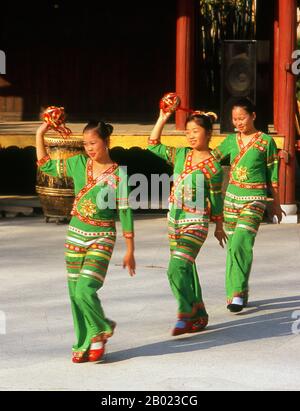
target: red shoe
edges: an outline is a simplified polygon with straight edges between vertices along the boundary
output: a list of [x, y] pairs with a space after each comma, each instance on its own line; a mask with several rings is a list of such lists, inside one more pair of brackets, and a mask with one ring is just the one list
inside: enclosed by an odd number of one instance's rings
[[102, 344], [103, 345], [99, 348], [95, 349], [90, 349], [88, 353], [88, 361], [91, 362], [97, 362], [101, 360], [104, 356], [105, 352], [105, 345], [110, 337], [113, 335], [117, 324], [113, 321], [108, 319], [107, 321], [110, 323], [112, 329], [112, 333], [108, 334], [109, 333], [104, 333], [91, 339], [91, 344], [96, 343]]
[[177, 336], [192, 332], [191, 331], [192, 323], [190, 320], [178, 320], [172, 332], [172, 336]]
[[89, 359], [88, 352], [73, 352], [72, 358], [72, 362], [75, 363], [84, 363], [89, 361]]
[[101, 360], [104, 356], [105, 352], [105, 345], [107, 341], [106, 339], [101, 341], [97, 340], [97, 336], [96, 339], [92, 339], [92, 343], [98, 342], [102, 344], [101, 348], [95, 349], [90, 349], [88, 353], [88, 361], [91, 362], [97, 362]]
[[207, 326], [208, 324], [208, 317], [203, 317], [193, 322], [191, 328], [190, 333], [195, 333], [203, 331]]

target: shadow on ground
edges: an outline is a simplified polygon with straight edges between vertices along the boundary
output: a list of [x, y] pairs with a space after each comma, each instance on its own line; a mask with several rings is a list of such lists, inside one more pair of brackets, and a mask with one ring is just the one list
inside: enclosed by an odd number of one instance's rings
[[[249, 310], [234, 317], [236, 319], [229, 322], [215, 325], [208, 328], [205, 332], [157, 343], [145, 345], [112, 353], [107, 356], [105, 363], [109, 364], [124, 361], [135, 358], [140, 357], [162, 356], [168, 354], [182, 353], [199, 351], [229, 345], [252, 341], [256, 341], [285, 336], [292, 336], [292, 324], [295, 320], [292, 317], [293, 311], [300, 309], [300, 296], [289, 297], [262, 301], [253, 302]], [[282, 310], [279, 312], [248, 317], [251, 314], [268, 311], [268, 310]], [[255, 309], [251, 309], [254, 305]]]

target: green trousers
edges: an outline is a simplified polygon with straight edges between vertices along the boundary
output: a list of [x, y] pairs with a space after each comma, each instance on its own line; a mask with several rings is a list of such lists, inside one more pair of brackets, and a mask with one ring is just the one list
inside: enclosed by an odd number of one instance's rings
[[253, 250], [257, 233], [261, 224], [266, 206], [265, 203], [257, 201], [251, 202], [239, 201], [235, 199], [234, 202], [230, 197], [225, 197], [225, 228], [228, 235], [226, 273], [226, 285], [227, 301], [229, 305], [234, 297], [242, 297], [247, 302], [248, 298], [250, 274], [253, 261]]
[[171, 254], [168, 271], [168, 276], [171, 289], [177, 301], [178, 307], [178, 319], [190, 319], [194, 320], [207, 319], [208, 317], [203, 300], [202, 292], [196, 267], [195, 260], [200, 251], [208, 233], [208, 224], [205, 223], [196, 225], [179, 228], [172, 226], [169, 227], [170, 248]]
[[90, 346], [92, 338], [100, 336], [106, 339], [113, 335], [113, 322], [106, 317], [99, 298], [97, 292], [103, 285], [115, 243], [115, 237], [114, 233], [101, 233], [100, 237], [92, 237], [84, 236], [69, 230], [66, 245], [66, 259], [68, 275], [68, 283], [76, 340], [73, 346], [73, 351], [78, 352], [84, 352], [88, 350]]

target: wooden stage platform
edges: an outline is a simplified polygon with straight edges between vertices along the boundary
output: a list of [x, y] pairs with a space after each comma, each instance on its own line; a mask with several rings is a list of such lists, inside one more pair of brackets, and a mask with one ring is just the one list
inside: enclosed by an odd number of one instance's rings
[[[4, 149], [12, 146], [20, 148], [35, 147], [35, 132], [40, 124], [40, 120], [35, 122], [0, 122], [0, 149]], [[124, 123], [120, 124], [113, 123], [114, 128], [114, 132], [111, 138], [111, 148], [120, 147], [127, 149], [134, 147], [147, 148], [147, 141], [153, 127], [153, 124]], [[175, 146], [177, 147], [186, 145], [185, 132], [176, 130], [174, 124], [171, 123], [166, 125], [163, 133], [162, 140], [164, 144]], [[215, 148], [227, 135], [221, 135], [218, 123], [214, 128], [213, 137], [211, 143], [211, 148]], [[67, 123], [68, 127], [73, 131], [74, 136], [81, 137], [85, 123]], [[284, 137], [272, 133], [277, 144], [278, 148], [282, 149], [284, 145]], [[56, 135], [50, 132], [49, 135]]]

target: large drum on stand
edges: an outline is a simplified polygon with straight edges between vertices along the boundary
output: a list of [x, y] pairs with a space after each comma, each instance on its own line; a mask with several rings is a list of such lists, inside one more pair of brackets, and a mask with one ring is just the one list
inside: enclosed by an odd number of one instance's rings
[[[74, 200], [74, 187], [72, 178], [58, 178], [47, 175], [38, 169], [37, 176], [37, 181], [36, 190], [39, 196], [46, 222], [50, 222], [52, 218], [57, 223], [69, 222], [71, 218], [71, 212]], [[49, 136], [44, 139], [49, 157], [54, 160], [65, 159], [84, 152], [82, 138], [77, 138], [73, 136], [67, 139], [57, 136], [49, 137]]]

